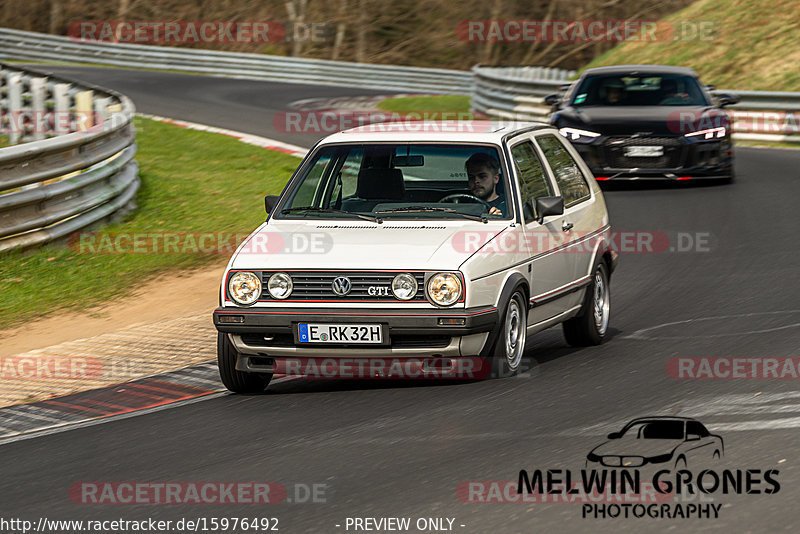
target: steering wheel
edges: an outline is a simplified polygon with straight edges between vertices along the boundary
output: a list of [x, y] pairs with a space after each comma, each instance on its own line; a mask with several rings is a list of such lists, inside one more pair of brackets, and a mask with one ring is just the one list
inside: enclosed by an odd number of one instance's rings
[[462, 198], [469, 201], [480, 203], [484, 204], [488, 209], [486, 210], [491, 209], [491, 205], [486, 201], [480, 198], [473, 195], [462, 193], [448, 195], [440, 199], [439, 202], [443, 202], [456, 201], [458, 204], [457, 200]]

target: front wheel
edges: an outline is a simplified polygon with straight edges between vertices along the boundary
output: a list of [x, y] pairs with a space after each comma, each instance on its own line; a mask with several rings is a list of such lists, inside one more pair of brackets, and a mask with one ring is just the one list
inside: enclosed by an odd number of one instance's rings
[[524, 352], [526, 337], [527, 307], [523, 292], [518, 288], [512, 295], [508, 302], [501, 322], [499, 335], [495, 342], [491, 363], [491, 377], [503, 377], [512, 376], [518, 373], [520, 369]]
[[236, 393], [258, 393], [263, 392], [270, 381], [272, 377], [272, 373], [249, 373], [236, 370], [236, 363], [239, 355], [230, 341], [227, 334], [218, 331], [217, 352], [218, 368], [223, 385], [229, 390]]
[[608, 327], [610, 315], [610, 292], [608, 271], [605, 263], [601, 260], [595, 267], [590, 284], [587, 289], [582, 308], [577, 316], [568, 320], [563, 323], [563, 331], [567, 343], [572, 346], [588, 346], [601, 344], [605, 337]]

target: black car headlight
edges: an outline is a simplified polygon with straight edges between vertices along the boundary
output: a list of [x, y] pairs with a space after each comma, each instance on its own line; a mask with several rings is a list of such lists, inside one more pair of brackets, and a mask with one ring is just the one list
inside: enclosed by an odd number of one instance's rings
[[670, 461], [671, 461], [673, 455], [672, 453], [668, 453], [668, 454], [659, 455], [647, 458], [647, 463], [664, 463]]
[[586, 143], [590, 142], [601, 135], [600, 133], [585, 130], [572, 127], [563, 127], [559, 129], [559, 133], [571, 142]]
[[711, 128], [688, 133], [683, 136], [697, 140], [708, 140], [715, 139], [724, 138], [727, 132], [726, 126], [721, 126], [719, 127]]

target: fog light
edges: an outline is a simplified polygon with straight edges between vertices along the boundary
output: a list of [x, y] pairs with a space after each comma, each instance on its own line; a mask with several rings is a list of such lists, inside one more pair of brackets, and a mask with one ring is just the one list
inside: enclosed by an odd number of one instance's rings
[[228, 315], [223, 315], [218, 317], [219, 323], [244, 323], [244, 316]]
[[455, 317], [444, 317], [442, 318], [438, 318], [438, 325], [464, 326], [466, 323], [466, 319], [462, 317], [461, 318]]

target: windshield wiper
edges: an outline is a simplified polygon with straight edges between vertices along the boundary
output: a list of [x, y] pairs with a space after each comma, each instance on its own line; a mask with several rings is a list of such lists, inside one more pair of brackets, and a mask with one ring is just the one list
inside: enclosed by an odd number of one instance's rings
[[281, 214], [289, 214], [297, 212], [328, 213], [343, 214], [381, 224], [383, 221], [381, 218], [370, 215], [329, 208], [323, 208], [311, 206], [305, 206], [303, 207], [294, 207], [281, 210]]
[[396, 208], [377, 211], [376, 214], [397, 213], [429, 212], [439, 212], [459, 215], [465, 218], [478, 221], [485, 223], [488, 223], [488, 217], [485, 215], [478, 216], [457, 211], [451, 208], [445, 208], [425, 206], [408, 206], [410, 207]]

